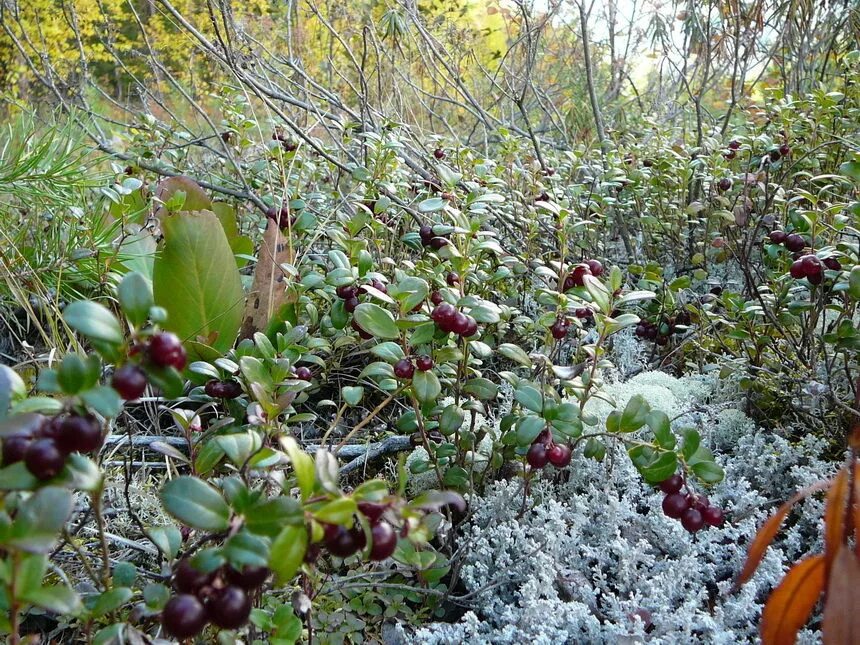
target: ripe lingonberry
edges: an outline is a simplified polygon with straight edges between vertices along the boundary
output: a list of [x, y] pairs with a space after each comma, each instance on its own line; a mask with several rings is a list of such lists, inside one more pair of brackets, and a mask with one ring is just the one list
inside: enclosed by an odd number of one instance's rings
[[443, 301], [443, 297], [439, 291], [433, 291], [430, 296], [431, 303], [435, 306], [440, 305]]
[[351, 556], [360, 548], [354, 533], [345, 527], [338, 525], [331, 525], [329, 524], [324, 526], [324, 543], [327, 549], [334, 555], [343, 558]]
[[460, 277], [457, 273], [452, 271], [446, 275], [446, 283], [452, 287], [460, 282]]
[[476, 320], [471, 316], [467, 315], [467, 324], [461, 336], [465, 338], [469, 338], [473, 336], [477, 333], [478, 329], [478, 325]]
[[709, 506], [701, 511], [704, 521], [709, 525], [715, 527], [721, 527], [724, 522], [724, 513], [719, 507]]
[[466, 314], [458, 310], [455, 314], [449, 330], [458, 335], [463, 336], [469, 328], [469, 320]]
[[787, 156], [790, 154], [791, 150], [790, 146], [786, 143], [783, 143], [779, 148], [779, 153], [783, 156]]
[[384, 521], [380, 521], [371, 527], [371, 545], [369, 557], [371, 561], [381, 561], [386, 559], [392, 555], [397, 545], [397, 536], [394, 530], [388, 522]]
[[312, 373], [311, 369], [305, 366], [300, 366], [295, 369], [295, 377], [300, 380], [308, 381], [312, 380]]
[[128, 363], [116, 369], [113, 375], [111, 383], [112, 386], [124, 400], [132, 401], [143, 395], [147, 384], [147, 378], [145, 372], [138, 366]]
[[545, 467], [549, 461], [548, 451], [544, 443], [537, 441], [530, 445], [530, 447], [526, 455], [526, 459], [529, 465], [533, 468], [539, 469]]
[[733, 140], [729, 142], [728, 147], [729, 149], [734, 150], [738, 150], [740, 147], [740, 142], [736, 140]]
[[557, 319], [550, 328], [551, 333], [554, 339], [559, 340], [563, 339], [567, 334], [569, 330], [569, 325], [566, 320], [562, 319]]
[[205, 609], [197, 597], [189, 594], [181, 594], [171, 598], [162, 610], [161, 621], [164, 628], [171, 636], [181, 640], [196, 636], [205, 626], [207, 622]]
[[587, 275], [592, 275], [590, 268], [587, 264], [580, 264], [573, 268], [572, 272], [567, 277], [565, 280], [564, 292], [574, 287], [580, 287], [584, 285], [584, 277]]
[[431, 239], [429, 244], [432, 249], [437, 250], [441, 249], [449, 243], [447, 239], [440, 236], [436, 236]]
[[683, 484], [683, 478], [677, 473], [659, 483], [659, 487], [661, 491], [668, 495], [668, 494], [677, 493], [681, 488]]
[[732, 186], [732, 180], [729, 178], [721, 178], [718, 183], [718, 189], [723, 192], [728, 191]]
[[563, 468], [570, 464], [572, 456], [571, 448], [565, 444], [554, 443], [547, 452], [549, 462], [554, 466], [558, 468]]
[[787, 235], [784, 231], [780, 230], [775, 230], [770, 233], [769, 238], [772, 243], [781, 245], [786, 241]]
[[351, 323], [351, 327], [357, 332], [362, 339], [367, 340], [374, 336], [366, 331], [353, 319]]
[[428, 246], [434, 236], [433, 231], [431, 226], [427, 225], [422, 225], [419, 230], [419, 236], [423, 245]]
[[7, 466], [22, 461], [32, 439], [29, 435], [20, 433], [7, 436], [3, 439], [2, 446], [2, 461], [0, 465]]
[[403, 380], [407, 380], [412, 378], [414, 374], [414, 367], [411, 361], [407, 358], [404, 358], [397, 361], [394, 366], [394, 373], [396, 377]]
[[662, 507], [663, 513], [670, 518], [679, 519], [689, 507], [689, 502], [686, 495], [677, 492], [667, 495], [663, 498]]
[[800, 235], [796, 233], [791, 233], [786, 236], [784, 244], [787, 249], [792, 252], [797, 252], [801, 251], [805, 248], [806, 244], [804, 238]]
[[29, 444], [24, 455], [24, 461], [28, 471], [40, 480], [47, 480], [57, 475], [63, 468], [65, 461], [65, 454], [52, 439], [38, 439]]
[[73, 452], [88, 453], [100, 448], [102, 441], [102, 434], [100, 425], [94, 417], [89, 415], [85, 416], [70, 414], [62, 420], [56, 439], [58, 447], [67, 454]]
[[357, 307], [361, 303], [357, 297], [353, 297], [344, 301], [344, 309], [349, 313], [353, 313]]
[[790, 274], [792, 278], [797, 279], [801, 279], [805, 277], [805, 272], [804, 267], [802, 261], [798, 259], [791, 264], [790, 270]]
[[593, 317], [593, 311], [589, 308], [584, 307], [575, 309], [575, 314], [577, 318], [582, 319], [587, 319]]
[[354, 286], [350, 285], [342, 285], [336, 288], [336, 295], [342, 299], [345, 300], [356, 297], [358, 290]]
[[368, 522], [372, 525], [379, 521], [387, 507], [386, 505], [378, 503], [366, 501], [364, 501], [357, 504], [359, 511], [367, 518]]
[[449, 332], [453, 331], [453, 324], [458, 312], [455, 307], [447, 303], [442, 303], [435, 307], [431, 314], [431, 318], [442, 331]]
[[422, 355], [416, 359], [416, 367], [421, 371], [427, 371], [433, 368], [434, 364], [433, 360], [430, 356], [426, 355]]
[[177, 563], [173, 570], [172, 581], [172, 585], [175, 590], [182, 593], [196, 594], [199, 589], [208, 584], [214, 579], [214, 573], [205, 573], [196, 568], [187, 557]]
[[602, 263], [595, 259], [589, 259], [584, 263], [589, 267], [590, 273], [596, 277], [598, 277], [603, 274], [604, 270]]
[[205, 609], [208, 619], [214, 624], [221, 628], [233, 630], [243, 626], [248, 619], [251, 609], [251, 601], [246, 592], [238, 586], [230, 585], [214, 593], [208, 598]]
[[271, 572], [266, 566], [245, 566], [240, 570], [230, 567], [226, 567], [226, 578], [232, 584], [247, 590], [251, 590], [256, 589], [263, 585]]
[[695, 533], [703, 527], [704, 521], [701, 512], [694, 508], [688, 508], [683, 514], [680, 519], [683, 527], [690, 533]]
[[240, 383], [232, 379], [223, 380], [211, 379], [204, 385], [204, 390], [207, 395], [214, 398], [228, 399], [232, 399], [236, 398], [242, 394], [242, 389]]
[[834, 257], [830, 257], [823, 259], [823, 263], [826, 268], [830, 270], [837, 271], [841, 271], [842, 266], [838, 259]]
[[153, 336], [150, 340], [147, 354], [151, 362], [160, 367], [172, 367], [181, 371], [185, 366], [187, 359], [186, 352], [179, 338], [174, 334], [170, 332], [162, 332]]
[[441, 160], [445, 158], [445, 152], [440, 148], [436, 148], [433, 153], [434, 157], [438, 160]]
[[769, 151], [769, 157], [772, 162], [776, 162], [780, 160], [782, 156], [782, 155], [779, 149], [773, 149]]

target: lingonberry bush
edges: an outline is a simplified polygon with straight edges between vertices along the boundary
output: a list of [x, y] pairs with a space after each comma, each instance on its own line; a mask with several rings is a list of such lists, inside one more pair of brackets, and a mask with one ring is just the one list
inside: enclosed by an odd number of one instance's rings
[[[799, 639], [849, 643], [857, 631], [857, 420], [860, 415], [860, 148], [860, 68], [853, 7], [783, 7], [709, 2], [676, 7], [682, 46], [658, 11], [649, 32], [673, 70], [641, 89], [618, 45], [613, 17], [605, 52], [589, 40], [590, 10], [582, 3], [487, 3], [486, 17], [508, 27], [509, 50], [466, 50], [468, 36], [438, 3], [334, 3], [296, 2], [281, 13], [262, 0], [234, 12], [230, 2], [206, 3], [205, 13], [157, 0], [127, 22], [104, 4], [94, 47], [92, 13], [64, 2], [71, 41], [60, 61], [40, 30], [47, 13], [0, 0], [1, 57], [66, 110], [69, 124], [36, 137], [13, 128], [0, 156], [0, 231], [13, 250], [0, 253], [4, 323], [21, 342], [1, 346], [0, 417], [0, 629], [16, 644], [40, 639], [94, 642], [546, 642], [641, 640], [787, 643]], [[185, 64], [159, 18], [204, 62]], [[568, 69], [582, 47], [584, 75]]]

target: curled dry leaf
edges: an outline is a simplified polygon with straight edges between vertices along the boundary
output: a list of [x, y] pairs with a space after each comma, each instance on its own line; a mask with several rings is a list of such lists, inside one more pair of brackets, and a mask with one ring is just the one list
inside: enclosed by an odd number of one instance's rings
[[248, 295], [242, 319], [241, 338], [251, 338], [254, 332], [265, 329], [268, 323], [287, 301], [286, 284], [286, 277], [280, 265], [289, 264], [292, 260], [288, 242], [275, 221], [270, 219], [267, 224], [259, 252], [251, 290]]
[[860, 611], [858, 605], [858, 589], [860, 589], [860, 561], [850, 548], [843, 546], [835, 556], [828, 581], [826, 603], [824, 610], [822, 632], [824, 645], [860, 645]]
[[763, 610], [760, 628], [763, 645], [792, 645], [800, 628], [806, 623], [824, 587], [825, 577], [825, 563], [823, 555], [816, 555], [800, 561], [791, 568], [771, 594]]

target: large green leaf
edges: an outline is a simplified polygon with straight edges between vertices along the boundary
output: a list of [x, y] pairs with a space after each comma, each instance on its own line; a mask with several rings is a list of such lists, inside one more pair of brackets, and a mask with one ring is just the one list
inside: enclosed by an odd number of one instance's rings
[[183, 340], [195, 340], [202, 336], [205, 343], [223, 352], [231, 347], [240, 327], [244, 305], [244, 294], [233, 254], [219, 220], [212, 211], [180, 212], [161, 219], [164, 241], [154, 267], [154, 295], [156, 304], [165, 308], [169, 315], [166, 326], [177, 333]]
[[394, 339], [400, 337], [400, 331], [391, 313], [376, 304], [370, 303], [362, 303], [357, 306], [354, 312], [354, 316], [355, 320], [362, 329], [371, 334], [377, 337], [387, 339]]
[[206, 531], [222, 531], [229, 527], [230, 509], [220, 492], [210, 485], [199, 479], [188, 476], [181, 476], [166, 483], [161, 491], [161, 499], [166, 511], [181, 522], [195, 528]]

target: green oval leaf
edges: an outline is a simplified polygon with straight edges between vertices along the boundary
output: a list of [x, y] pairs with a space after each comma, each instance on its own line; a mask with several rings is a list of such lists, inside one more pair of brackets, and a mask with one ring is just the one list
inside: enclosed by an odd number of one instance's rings
[[119, 322], [113, 314], [105, 307], [92, 301], [77, 301], [69, 304], [63, 312], [63, 318], [70, 327], [92, 340], [115, 344], [123, 343], [123, 336]]
[[229, 527], [230, 509], [220, 492], [210, 485], [199, 479], [189, 476], [181, 476], [166, 483], [161, 490], [161, 499], [166, 511], [179, 521], [194, 528], [207, 531], [223, 531]]
[[377, 337], [387, 339], [395, 339], [400, 337], [400, 331], [391, 313], [376, 304], [370, 303], [362, 303], [357, 306], [354, 312], [354, 317], [357, 324], [367, 332]]

